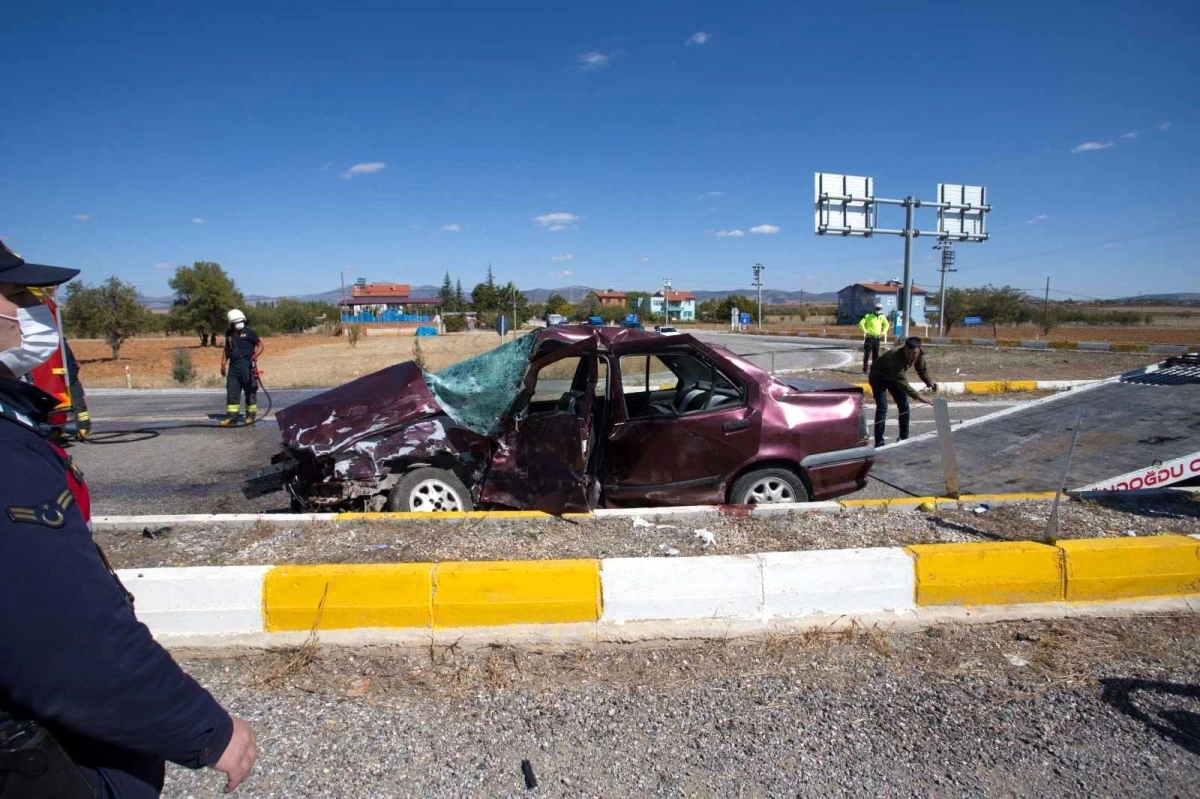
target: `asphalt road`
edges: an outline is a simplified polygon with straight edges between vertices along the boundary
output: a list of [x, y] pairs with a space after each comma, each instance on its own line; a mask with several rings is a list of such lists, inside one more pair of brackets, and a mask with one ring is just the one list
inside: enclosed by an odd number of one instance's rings
[[[314, 649], [183, 658], [183, 665], [258, 732], [259, 762], [238, 797], [532, 796], [1055, 797], [1193, 797], [1200, 782], [1200, 650], [1195, 645], [1200, 623], [1192, 616], [1017, 623], [898, 632], [877, 628], [836, 634], [697, 644], [588, 647], [538, 653], [503, 646], [481, 650]], [[210, 770], [192, 772], [171, 766], [164, 796], [217, 796], [224, 777]], [[521, 761], [528, 759], [538, 786], [527, 790]]]

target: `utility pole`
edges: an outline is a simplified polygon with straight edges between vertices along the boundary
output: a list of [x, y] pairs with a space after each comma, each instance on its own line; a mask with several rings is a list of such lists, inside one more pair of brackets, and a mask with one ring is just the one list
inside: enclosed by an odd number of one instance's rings
[[944, 322], [946, 314], [946, 273], [958, 271], [951, 268], [955, 261], [955, 255], [952, 242], [947, 240], [934, 246], [934, 250], [941, 250], [941, 265], [940, 269], [941, 275], [939, 292], [938, 337], [944, 336]]
[[344, 270], [340, 270], [341, 286], [341, 305], [339, 309], [339, 321], [341, 321], [341, 316], [345, 313], [346, 305], [345, 285], [344, 276]]
[[762, 327], [762, 289], [761, 272], [766, 268], [760, 263], [755, 263], [752, 268], [754, 272], [754, 285], [757, 290], [757, 328], [761, 333]]
[[670, 321], [669, 314], [669, 294], [671, 287], [671, 277], [665, 277], [663, 283], [663, 304], [662, 309], [663, 311], [664, 325], [668, 325]]
[[1045, 333], [1049, 334], [1049, 315], [1048, 298], [1050, 287], [1050, 278], [1048, 275], [1046, 282], [1043, 310], [1044, 310], [1044, 317], [1043, 328]]
[[518, 291], [514, 283], [514, 289], [512, 298], [513, 318], [513, 335], [514, 341], [517, 337], [517, 319]]

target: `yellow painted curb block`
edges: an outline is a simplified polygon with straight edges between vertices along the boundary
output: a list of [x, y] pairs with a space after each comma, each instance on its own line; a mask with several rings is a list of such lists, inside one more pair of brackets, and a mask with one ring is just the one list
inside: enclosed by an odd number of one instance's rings
[[1030, 542], [978, 543], [913, 545], [905, 548], [914, 556], [916, 583], [916, 602], [917, 606], [1013, 604], [1058, 601], [1063, 598], [1062, 553], [1056, 547]]
[[1037, 391], [1037, 381], [1029, 380], [1013, 380], [1011, 381], [968, 381], [964, 383], [964, 393], [980, 395], [984, 394], [1005, 393], [1024, 391]]
[[1150, 537], [1067, 540], [1059, 541], [1057, 546], [1064, 552], [1066, 572], [1066, 599], [1070, 601], [1092, 601], [1175, 595], [1200, 594], [1200, 540], [1178, 535], [1163, 535]]
[[1038, 501], [1054, 499], [1058, 492], [1052, 491], [1046, 492], [1023, 492], [965, 495], [960, 498], [960, 502], [993, 502], [1016, 501]]
[[934, 503], [938, 502], [939, 498], [928, 496], [922, 497], [910, 497], [852, 500], [838, 500], [838, 504], [846, 508], [868, 508], [872, 507], [887, 508], [913, 505], [914, 507], [927, 502]]
[[318, 629], [324, 630], [366, 627], [429, 627], [432, 622], [431, 600], [433, 563], [408, 564], [310, 565], [277, 566], [266, 574], [263, 586], [263, 615], [265, 629], [270, 632]]
[[456, 562], [438, 565], [434, 576], [433, 623], [435, 627], [454, 627], [538, 623], [586, 622], [599, 620], [601, 609], [600, 563], [596, 560], [559, 560], [555, 561], [533, 561]]

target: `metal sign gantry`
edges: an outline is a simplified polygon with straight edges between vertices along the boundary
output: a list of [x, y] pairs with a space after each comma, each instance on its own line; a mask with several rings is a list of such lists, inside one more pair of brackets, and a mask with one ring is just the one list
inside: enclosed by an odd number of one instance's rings
[[[911, 261], [912, 239], [922, 236], [932, 236], [942, 241], [975, 242], [987, 241], [986, 215], [992, 208], [987, 204], [985, 187], [937, 183], [937, 201], [925, 201], [909, 196], [902, 199], [875, 197], [873, 177], [816, 172], [814, 176], [814, 230], [817, 235], [833, 234], [868, 238], [877, 234], [902, 236], [905, 240], [904, 259], [903, 295], [899, 304], [905, 329], [912, 324], [912, 286]], [[878, 227], [878, 208], [881, 204], [905, 208], [905, 224], [903, 230]], [[937, 209], [937, 231], [923, 231], [915, 227], [915, 210], [923, 206]], [[945, 298], [938, 298], [943, 307]]]

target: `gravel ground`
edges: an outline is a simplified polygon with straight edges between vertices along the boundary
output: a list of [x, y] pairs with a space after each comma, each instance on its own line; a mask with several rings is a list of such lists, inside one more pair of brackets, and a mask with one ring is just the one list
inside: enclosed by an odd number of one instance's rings
[[[933, 380], [948, 381], [987, 380], [1068, 380], [1105, 378], [1160, 361], [1164, 356], [1157, 354], [1008, 349], [1002, 348], [943, 346], [928, 347], [926, 357]], [[806, 372], [805, 377], [835, 380], [862, 379], [860, 354], [856, 360], [841, 369]], [[914, 375], [911, 380], [920, 382]]]
[[[916, 543], [1038, 539], [1051, 509], [1048, 502], [999, 505], [984, 513], [954, 509], [927, 513], [866, 510], [843, 513], [669, 521], [670, 527], [637, 526], [631, 519], [535, 520], [425, 520], [350, 522], [337, 524], [259, 525], [248, 529], [224, 525], [178, 527], [152, 540], [139, 530], [99, 530], [95, 536], [117, 568], [171, 566], [306, 563], [368, 563], [479, 560], [661, 556], [660, 545], [677, 548], [682, 555], [722, 555], [777, 551], [906, 545]], [[1064, 502], [1060, 509], [1060, 538], [1123, 536], [1127, 534], [1200, 533], [1200, 498], [1169, 499], [1105, 506], [1095, 502]], [[694, 532], [701, 527], [714, 533], [716, 543], [706, 547]]]
[[[674, 647], [615, 645], [545, 652], [500, 647], [482, 650], [321, 649], [183, 656], [183, 665], [258, 732], [260, 762], [240, 794], [248, 796], [803, 796], [1195, 796], [1200, 771], [1200, 616], [1187, 615], [936, 627], [917, 632], [855, 627], [843, 633], [691, 644]], [[220, 774], [169, 768], [165, 796], [215, 796], [224, 782]], [[527, 792], [520, 769], [529, 759], [539, 786]]]

